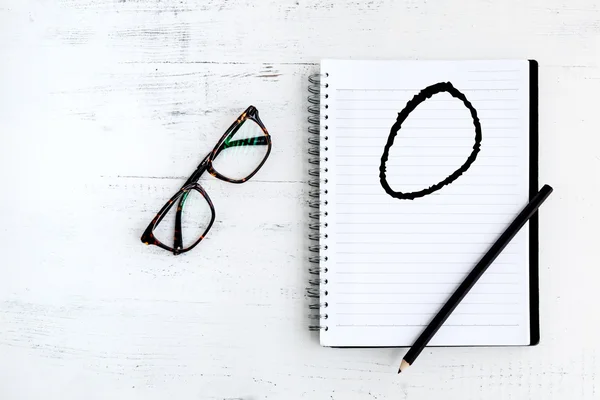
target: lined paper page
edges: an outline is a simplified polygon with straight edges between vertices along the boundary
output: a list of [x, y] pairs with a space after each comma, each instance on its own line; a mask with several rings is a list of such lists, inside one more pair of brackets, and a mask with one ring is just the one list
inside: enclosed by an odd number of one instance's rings
[[[329, 107], [323, 111], [328, 117], [321, 127], [321, 139], [327, 149], [326, 195], [327, 249], [324, 253], [327, 258], [327, 330], [321, 333], [321, 344], [331, 346], [410, 346], [468, 273], [529, 199], [529, 114], [528, 63], [524, 61], [465, 61], [449, 62], [421, 61], [381, 62], [324, 60], [320, 73], [328, 73], [321, 101]], [[468, 170], [452, 183], [433, 193], [413, 200], [394, 199], [383, 190], [379, 177], [381, 157], [392, 126], [407, 102], [423, 89], [439, 82], [449, 82], [466, 96], [476, 110], [482, 127], [481, 150]], [[529, 300], [528, 229], [523, 229], [512, 241], [451, 316], [432, 341], [430, 345], [516, 345], [529, 343]], [[473, 149], [475, 130], [470, 112], [461, 101], [446, 93], [440, 93], [423, 102], [405, 120], [389, 152], [387, 180], [394, 191], [412, 192], [427, 188], [447, 177], [464, 163]]]

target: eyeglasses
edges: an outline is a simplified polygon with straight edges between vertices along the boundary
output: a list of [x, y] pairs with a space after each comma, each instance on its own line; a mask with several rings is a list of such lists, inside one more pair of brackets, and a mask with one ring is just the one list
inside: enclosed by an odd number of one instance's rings
[[156, 245], [177, 255], [193, 249], [206, 235], [213, 225], [215, 218], [215, 209], [209, 196], [197, 182], [204, 172], [224, 181], [239, 184], [248, 181], [263, 166], [271, 151], [271, 138], [259, 117], [258, 110], [253, 106], [249, 106], [227, 130], [210, 153], [206, 155], [198, 167], [181, 188], [160, 210], [141, 236], [141, 241], [148, 245]]

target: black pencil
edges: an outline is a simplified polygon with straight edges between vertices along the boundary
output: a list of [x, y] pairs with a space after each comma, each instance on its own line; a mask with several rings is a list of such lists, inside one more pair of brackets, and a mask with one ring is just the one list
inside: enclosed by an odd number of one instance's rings
[[544, 185], [541, 189], [522, 210], [477, 264], [452, 295], [449, 299], [414, 343], [404, 357], [399, 368], [398, 373], [402, 372], [412, 365], [420, 353], [462, 300], [497, 257], [519, 231], [536, 212], [541, 205], [547, 198], [553, 190], [549, 185]]

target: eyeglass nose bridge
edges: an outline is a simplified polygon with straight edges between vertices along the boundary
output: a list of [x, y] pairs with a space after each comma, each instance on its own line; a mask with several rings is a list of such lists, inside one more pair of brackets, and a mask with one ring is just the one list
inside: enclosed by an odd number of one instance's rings
[[206, 155], [192, 175], [188, 179], [183, 186], [185, 186], [192, 183], [196, 183], [204, 172], [208, 172], [214, 176], [214, 172], [210, 165], [210, 159], [211, 153]]

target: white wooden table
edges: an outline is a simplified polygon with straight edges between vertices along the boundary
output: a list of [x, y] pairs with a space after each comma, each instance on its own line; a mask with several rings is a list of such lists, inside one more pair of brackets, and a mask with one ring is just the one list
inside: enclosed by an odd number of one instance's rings
[[[600, 320], [598, 310], [600, 195], [600, 111], [600, 5], [594, 0], [393, 1], [389, 0], [2, 0], [0, 7], [0, 301], [0, 399], [88, 400], [103, 399], [462, 399], [600, 399]], [[556, 191], [544, 209], [541, 224], [541, 345], [531, 348], [449, 348], [428, 350], [406, 377], [394, 374], [403, 349], [331, 349], [319, 347], [317, 336], [307, 332], [307, 188], [306, 79], [322, 57], [397, 59], [537, 58], [540, 62], [541, 92], [540, 181], [552, 184]], [[195, 250], [179, 257], [142, 244], [138, 237], [160, 207], [180, 186], [232, 120], [250, 104], [255, 104], [274, 139], [273, 153], [264, 168], [246, 185], [233, 185], [205, 176], [201, 181], [215, 203], [218, 218], [208, 238]]]

